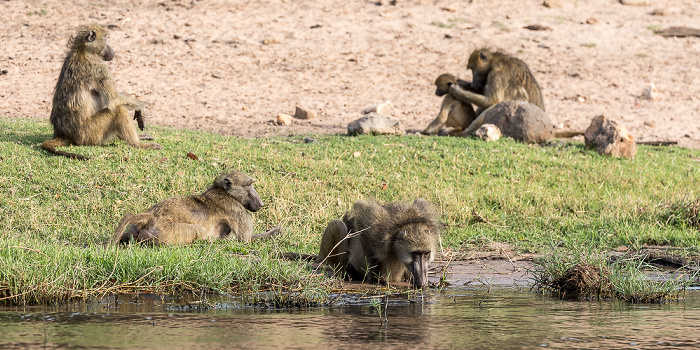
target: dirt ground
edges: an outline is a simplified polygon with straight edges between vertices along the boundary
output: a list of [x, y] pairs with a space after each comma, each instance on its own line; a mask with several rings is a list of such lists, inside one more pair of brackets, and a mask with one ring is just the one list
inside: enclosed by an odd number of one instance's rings
[[[148, 123], [252, 137], [315, 133], [344, 133], [349, 122], [357, 118], [366, 107], [388, 100], [398, 109], [396, 116], [408, 131], [422, 130], [436, 114], [441, 101], [431, 85], [439, 73], [450, 72], [470, 81], [470, 74], [465, 67], [469, 53], [481, 45], [501, 50], [526, 60], [542, 87], [548, 115], [563, 129], [585, 129], [593, 117], [602, 114], [621, 121], [639, 141], [673, 140], [686, 147], [700, 147], [700, 38], [663, 38], [652, 31], [672, 26], [698, 26], [700, 2], [693, 0], [649, 0], [646, 6], [621, 5], [617, 0], [561, 1], [562, 7], [548, 8], [539, 0], [510, 1], [412, 0], [351, 1], [233, 0], [82, 1], [0, 0], [0, 35], [0, 117], [25, 117], [49, 120], [53, 87], [59, 74], [68, 38], [80, 24], [100, 24], [111, 29], [110, 39], [117, 56], [109, 63], [119, 89], [146, 102]], [[273, 121], [279, 113], [293, 114], [297, 104], [317, 111], [318, 117], [311, 120], [294, 120], [290, 126], [277, 126]], [[638, 97], [653, 82], [658, 92], [657, 100], [645, 100]], [[532, 31], [522, 27], [538, 23], [552, 30]]]

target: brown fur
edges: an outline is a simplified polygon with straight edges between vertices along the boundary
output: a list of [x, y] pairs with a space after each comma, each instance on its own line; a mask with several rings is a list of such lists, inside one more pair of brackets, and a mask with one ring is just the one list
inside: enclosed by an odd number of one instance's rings
[[450, 86], [454, 84], [458, 84], [457, 78], [450, 74], [442, 74], [435, 80], [436, 90], [435, 94], [438, 96], [444, 96], [442, 104], [438, 115], [426, 128], [423, 133], [428, 135], [435, 134], [442, 131], [447, 134], [455, 134], [460, 132], [472, 123], [476, 118], [474, 110], [471, 104], [460, 101], [448, 94]]
[[422, 199], [417, 199], [413, 202], [395, 203], [381, 205], [374, 201], [360, 201], [354, 204], [352, 211], [345, 214], [343, 220], [333, 220], [327, 227], [323, 236], [317, 262], [324, 262], [339, 272], [345, 272], [352, 280], [393, 282], [406, 280], [419, 287], [427, 285], [428, 266], [435, 258], [439, 237], [436, 215], [430, 203]]
[[56, 147], [72, 145], [100, 145], [108, 142], [116, 137], [125, 141], [131, 146], [139, 148], [161, 149], [160, 145], [153, 143], [141, 143], [135, 126], [128, 116], [127, 109], [136, 110], [135, 119], [143, 124], [141, 112], [144, 106], [142, 102], [131, 97], [117, 93], [114, 80], [105, 61], [110, 61], [114, 56], [114, 52], [108, 43], [108, 31], [99, 25], [81, 26], [79, 32], [68, 42], [69, 49], [56, 85], [53, 100], [53, 104], [50, 120], [54, 130], [54, 138], [43, 142], [40, 147], [51, 153], [85, 161], [89, 158], [78, 154], [59, 151]]
[[[459, 136], [467, 136], [483, 125], [483, 116], [482, 111], [500, 102], [507, 100], [520, 100], [527, 101], [545, 110], [542, 94], [539, 85], [526, 64], [520, 59], [498, 52], [491, 52], [486, 49], [476, 49], [470, 56], [467, 68], [471, 70], [473, 76], [472, 91], [463, 90], [459, 85], [452, 85], [449, 91], [450, 95], [463, 102], [473, 104], [478, 107], [476, 120], [467, 128], [461, 132]], [[483, 93], [473, 91], [483, 91]]]
[[197, 240], [236, 239], [246, 242], [269, 237], [281, 231], [279, 226], [265, 233], [253, 235], [253, 222], [247, 210], [254, 212], [262, 208], [263, 204], [253, 186], [254, 179], [238, 171], [219, 176], [208, 190], [199, 195], [170, 198], [151, 207], [147, 212], [135, 215], [127, 214], [120, 220], [112, 238], [112, 243], [117, 244], [134, 239], [139, 242], [145, 242], [160, 245], [169, 245], [188, 244]]

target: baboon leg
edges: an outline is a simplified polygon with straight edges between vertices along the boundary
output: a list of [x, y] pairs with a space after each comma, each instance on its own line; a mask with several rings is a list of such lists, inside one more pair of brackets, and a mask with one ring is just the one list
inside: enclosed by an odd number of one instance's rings
[[116, 136], [128, 143], [131, 146], [136, 148], [161, 149], [162, 147], [155, 143], [142, 143], [140, 142], [136, 127], [129, 118], [128, 113], [125, 107], [120, 105], [115, 108], [112, 124], [112, 129]]
[[452, 99], [447, 98], [444, 98], [439, 111], [438, 115], [426, 128], [422, 134], [431, 135], [438, 133], [447, 121], [450, 113], [449, 105], [453, 102], [459, 102]]
[[317, 257], [317, 262], [320, 263], [324, 262], [333, 268], [333, 270], [338, 271], [347, 264], [348, 256], [348, 239], [347, 241], [348, 231], [346, 225], [340, 220], [332, 220], [327, 226], [323, 235], [319, 253]]
[[465, 130], [458, 134], [458, 136], [463, 137], [467, 137], [472, 133], [481, 127], [484, 123], [485, 113], [481, 113]]
[[282, 231], [282, 227], [281, 226], [277, 226], [265, 232], [260, 234], [253, 235], [252, 238], [253, 241], [261, 239], [265, 239], [270, 237], [276, 235]]
[[144, 228], [152, 226], [153, 222], [153, 216], [148, 213], [143, 213], [137, 215], [127, 214], [121, 219], [116, 228], [111, 240], [112, 244], [116, 245], [123, 242], [128, 242], [132, 237], [137, 238], [140, 231]]
[[56, 147], [60, 147], [64, 146], [75, 145], [72, 141], [64, 138], [56, 137], [56, 138], [49, 140], [44, 141], [40, 146], [43, 149], [53, 154], [58, 155], [64, 156], [72, 159], [83, 160], [88, 160], [89, 158], [79, 154], [61, 151], [57, 150]]

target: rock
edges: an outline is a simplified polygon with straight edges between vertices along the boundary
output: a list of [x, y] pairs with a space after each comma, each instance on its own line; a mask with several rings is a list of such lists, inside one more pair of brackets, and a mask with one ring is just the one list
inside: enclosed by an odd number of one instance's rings
[[474, 132], [474, 135], [480, 138], [485, 141], [497, 141], [502, 135], [501, 131], [496, 125], [492, 124], [484, 124]]
[[553, 29], [550, 27], [538, 24], [533, 24], [523, 27], [523, 28], [534, 31], [550, 31]]
[[649, 86], [645, 88], [641, 96], [640, 97], [641, 99], [656, 100], [658, 96], [658, 94], [654, 83], [652, 81]]
[[395, 118], [377, 113], [370, 113], [352, 122], [348, 126], [348, 134], [353, 135], [365, 134], [386, 135], [404, 135], [405, 131], [400, 122]]
[[292, 119], [294, 118], [290, 115], [282, 113], [281, 113], [277, 115], [277, 119], [276, 120], [277, 124], [287, 126], [292, 124]]
[[624, 4], [622, 5], [639, 6], [645, 6], [649, 4], [647, 0], [620, 0], [620, 3]]
[[593, 25], [597, 23], [597, 19], [593, 17], [591, 17], [586, 20], [586, 24]]
[[493, 124], [500, 129], [502, 134], [513, 139], [527, 143], [539, 143], [551, 139], [553, 133], [554, 125], [543, 110], [536, 106], [525, 101], [504, 101], [490, 107], [484, 111], [484, 124]]
[[312, 119], [316, 118], [316, 112], [312, 110], [302, 106], [296, 106], [295, 114], [294, 117], [298, 119]]
[[650, 14], [650, 15], [655, 16], [665, 16], [666, 12], [667, 11], [663, 8], [655, 8]]
[[616, 157], [625, 157], [633, 160], [637, 152], [635, 138], [629, 134], [624, 126], [614, 120], [608, 119], [603, 114], [594, 118], [589, 126], [586, 130], [584, 135], [585, 141], [585, 147], [594, 148], [601, 154]]
[[369, 107], [362, 111], [362, 114], [377, 113], [388, 116], [390, 116], [394, 115], [395, 111], [394, 107], [390, 101], [385, 101], [385, 102]]
[[543, 4], [545, 7], [552, 8], [558, 8], [562, 7], [562, 4], [560, 0], [544, 0]]

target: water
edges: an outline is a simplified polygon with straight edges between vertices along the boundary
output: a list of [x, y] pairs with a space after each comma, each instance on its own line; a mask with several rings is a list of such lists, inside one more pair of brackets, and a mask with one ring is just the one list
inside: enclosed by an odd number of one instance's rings
[[137, 303], [120, 303], [118, 307], [105, 304], [82, 304], [53, 308], [0, 308], [0, 348], [79, 348], [102, 349], [125, 348], [213, 349], [224, 348], [334, 348], [355, 347], [364, 349], [393, 347], [424, 348], [641, 348], [698, 348], [700, 342], [700, 291], [688, 292], [684, 302], [659, 305], [634, 305], [616, 302], [578, 301], [563, 301], [524, 290], [508, 289], [488, 290], [482, 289], [453, 289], [420, 299], [391, 301], [386, 311], [387, 322], [383, 325], [377, 308], [368, 302], [350, 302], [337, 307], [296, 310], [275, 310], [251, 308], [223, 308], [205, 310], [178, 306], [158, 299], [141, 298]]

